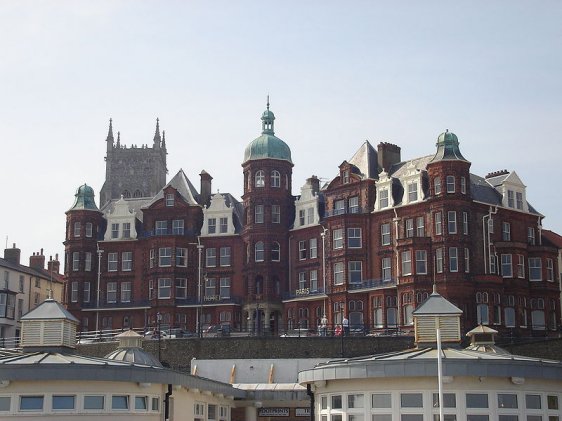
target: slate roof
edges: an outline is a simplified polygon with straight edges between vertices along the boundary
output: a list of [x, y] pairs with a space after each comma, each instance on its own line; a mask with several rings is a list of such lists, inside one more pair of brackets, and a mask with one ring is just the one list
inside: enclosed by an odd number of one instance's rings
[[43, 320], [62, 319], [71, 320], [77, 323], [80, 322], [59, 303], [53, 299], [48, 298], [42, 303], [34, 309], [23, 316], [22, 316], [20, 320]]
[[376, 179], [378, 178], [378, 153], [369, 142], [370, 141], [365, 141], [348, 162], [358, 168], [361, 173], [362, 177]]
[[420, 315], [451, 315], [462, 314], [462, 310], [457, 307], [443, 297], [439, 293], [433, 292], [422, 304], [413, 311], [413, 315], [419, 316]]
[[191, 182], [187, 177], [183, 169], [180, 169], [176, 175], [165, 186], [151, 199], [149, 203], [143, 206], [143, 208], [147, 208], [157, 201], [164, 198], [164, 189], [170, 186], [177, 190], [180, 195], [184, 198], [189, 205], [195, 205], [199, 204], [200, 195], [199, 194]]
[[[0, 267], [6, 268], [33, 276], [39, 277], [47, 280], [51, 280], [51, 274], [48, 270], [42, 269], [37, 269], [33, 268], [20, 264], [16, 264], [4, 258], [0, 258]], [[53, 282], [62, 282], [62, 275], [58, 273], [52, 272], [52, 278]]]

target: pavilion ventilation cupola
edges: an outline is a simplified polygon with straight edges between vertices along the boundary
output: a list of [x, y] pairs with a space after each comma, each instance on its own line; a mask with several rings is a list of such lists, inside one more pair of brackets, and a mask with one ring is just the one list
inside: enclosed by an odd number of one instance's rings
[[425, 347], [437, 347], [437, 329], [440, 330], [441, 343], [449, 345], [460, 345], [461, 337], [460, 318], [462, 314], [461, 310], [439, 294], [435, 291], [413, 312], [413, 316], [415, 331], [415, 343], [418, 348]]
[[269, 96], [268, 95], [267, 103], [267, 107], [266, 111], [264, 111], [261, 118], [262, 122], [262, 134], [267, 134], [274, 135], [274, 122], [275, 118], [274, 114], [270, 110]]
[[21, 318], [21, 346], [25, 352], [47, 351], [60, 352], [72, 352], [76, 346], [76, 332], [79, 321], [71, 314], [59, 303], [52, 298], [48, 298], [36, 308], [29, 312]]

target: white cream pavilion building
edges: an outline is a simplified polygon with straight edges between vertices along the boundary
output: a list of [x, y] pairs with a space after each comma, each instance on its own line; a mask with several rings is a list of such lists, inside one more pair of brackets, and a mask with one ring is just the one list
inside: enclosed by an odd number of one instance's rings
[[445, 421], [559, 421], [562, 416], [562, 362], [543, 360], [512, 355], [494, 345], [494, 330], [480, 326], [468, 333], [471, 338], [471, 345], [462, 350], [459, 323], [461, 311], [435, 292], [414, 312], [417, 349], [359, 358], [336, 360], [321, 364], [312, 369], [299, 372], [299, 383], [314, 392], [314, 419], [318, 421], [428, 421], [439, 420], [438, 368], [436, 328], [440, 327], [442, 343], [442, 358], [443, 412]]

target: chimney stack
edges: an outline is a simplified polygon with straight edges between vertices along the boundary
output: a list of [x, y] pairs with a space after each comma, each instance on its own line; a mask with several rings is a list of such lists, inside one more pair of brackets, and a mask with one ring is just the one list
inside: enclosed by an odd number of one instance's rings
[[378, 143], [377, 149], [378, 165], [380, 171], [384, 170], [389, 173], [392, 166], [400, 162], [401, 162], [401, 148], [397, 145], [385, 142]]
[[47, 264], [47, 268], [49, 272], [55, 274], [59, 274], [60, 268], [60, 263], [58, 259], [58, 254], [55, 255], [55, 260], [52, 259], [52, 255], [50, 258]]
[[213, 177], [204, 170], [200, 174], [200, 188], [201, 204], [206, 205], [210, 203], [211, 192], [212, 186], [212, 181]]
[[17, 248], [15, 243], [13, 243], [13, 247], [9, 249], [8, 248], [4, 250], [4, 259], [14, 264], [19, 265], [20, 263], [21, 253], [21, 249]]
[[319, 193], [320, 187], [320, 181], [317, 176], [313, 175], [306, 181], [311, 185], [311, 188], [314, 195], [316, 195]]
[[30, 260], [29, 267], [40, 270], [43, 270], [45, 267], [45, 257], [43, 254], [43, 249], [41, 249], [40, 253], [35, 253], [35, 251], [31, 257], [30, 255]]

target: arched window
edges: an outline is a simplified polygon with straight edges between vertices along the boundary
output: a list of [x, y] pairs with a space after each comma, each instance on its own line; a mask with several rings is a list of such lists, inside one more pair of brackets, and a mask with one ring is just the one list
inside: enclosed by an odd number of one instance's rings
[[278, 242], [274, 242], [272, 243], [271, 252], [271, 261], [280, 261], [280, 246]]
[[130, 192], [128, 190], [124, 190], [122, 194], [123, 198], [130, 198], [131, 196]]
[[143, 197], [142, 193], [141, 191], [137, 189], [137, 191], [136, 189], [133, 195], [134, 198], [139, 198]]
[[255, 262], [263, 262], [264, 260], [264, 244], [262, 241], [258, 241], [255, 245]]
[[264, 187], [265, 185], [265, 178], [264, 171], [262, 170], [260, 170], [256, 172], [255, 177], [255, 187]]
[[281, 177], [279, 171], [275, 170], [274, 169], [271, 173], [271, 186], [274, 187], [279, 188], [280, 186], [280, 179]]

